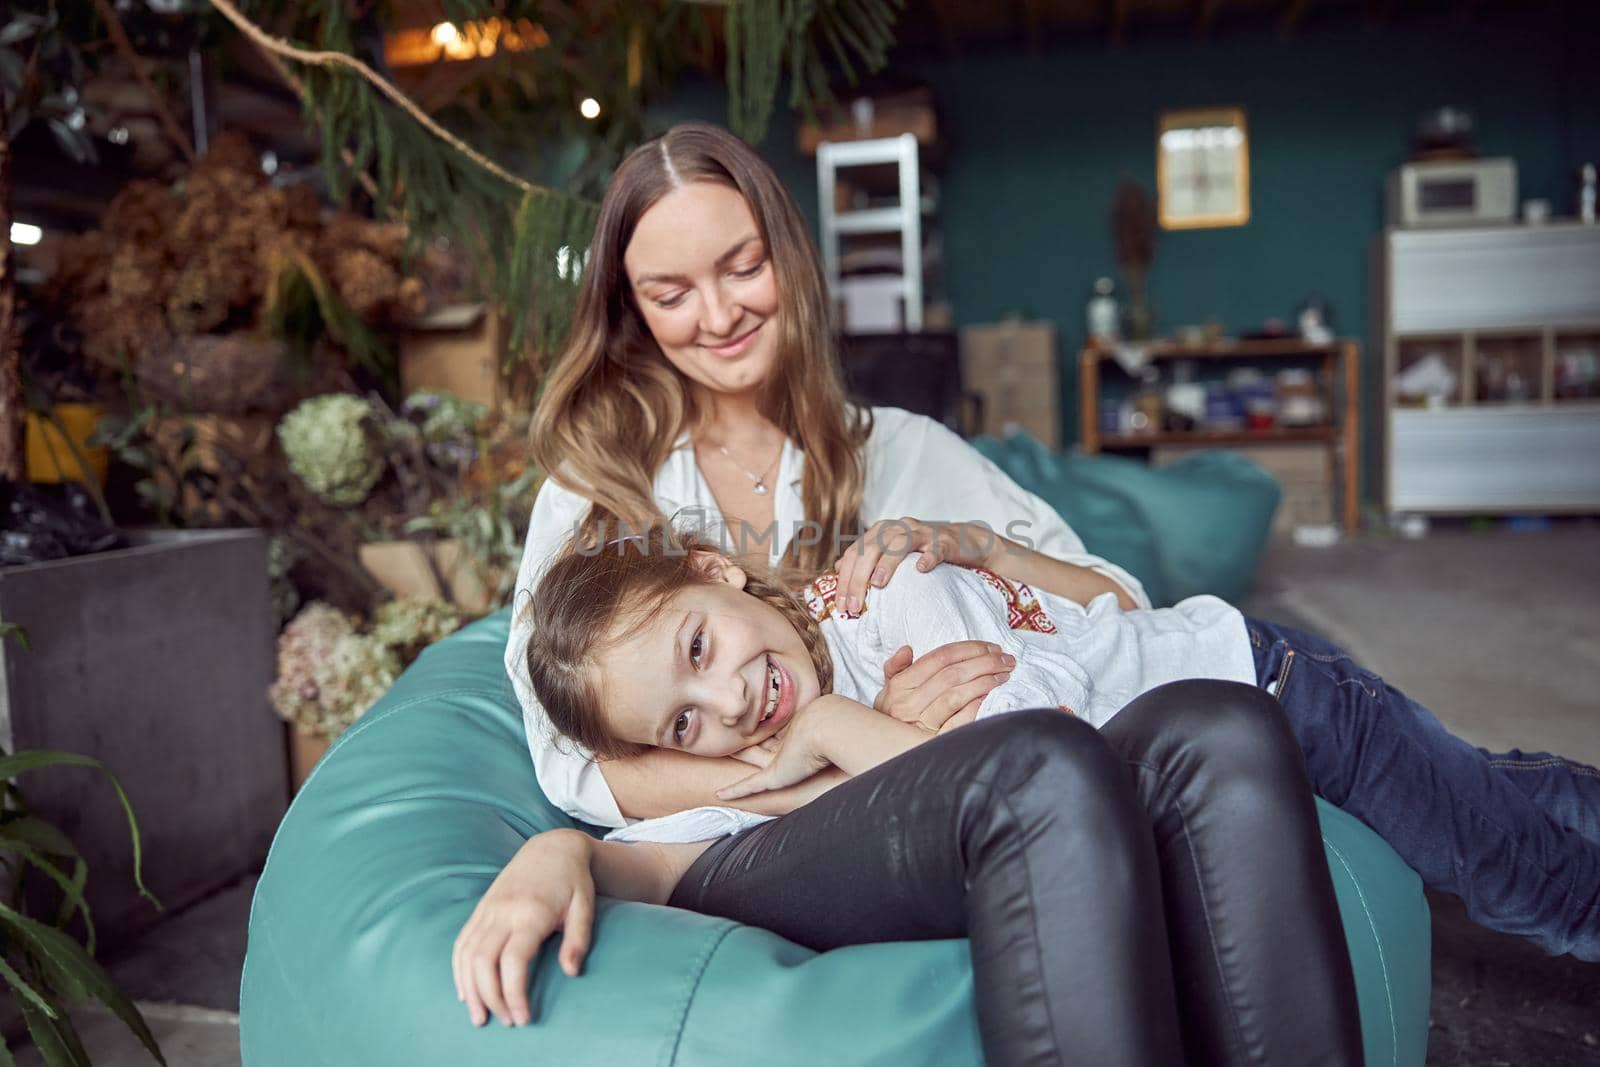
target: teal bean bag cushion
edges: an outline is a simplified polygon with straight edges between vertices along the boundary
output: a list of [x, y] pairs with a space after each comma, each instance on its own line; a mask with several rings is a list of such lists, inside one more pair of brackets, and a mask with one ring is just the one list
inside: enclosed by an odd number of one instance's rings
[[1007, 438], [980, 437], [971, 443], [1017, 482], [1049, 503], [1081, 537], [1089, 551], [1125, 568], [1142, 582], [1154, 605], [1161, 607], [1204, 592], [1237, 602], [1248, 591], [1267, 541], [1282, 489], [1276, 477], [1236, 453], [1219, 450], [1196, 452], [1159, 468], [1122, 456], [1054, 453], [1036, 439], [1020, 433]]
[[[875, 944], [816, 954], [762, 930], [665, 907], [602, 901], [586, 971], [575, 980], [560, 973], [548, 943], [532, 979], [533, 1025], [473, 1029], [454, 994], [450, 965], [452, 941], [491, 880], [530, 834], [574, 824], [542, 796], [532, 771], [521, 719], [501, 662], [509, 615], [502, 611], [429, 648], [387, 695], [339, 739], [296, 797], [278, 832], [254, 898], [241, 991], [241, 1045], [245, 1067], [625, 1065], [723, 1065], [980, 1064], [966, 941]], [[1429, 917], [1418, 879], [1383, 842], [1354, 819], [1324, 805], [1324, 834], [1357, 975], [1368, 1066], [1424, 1063], [1429, 991]]]

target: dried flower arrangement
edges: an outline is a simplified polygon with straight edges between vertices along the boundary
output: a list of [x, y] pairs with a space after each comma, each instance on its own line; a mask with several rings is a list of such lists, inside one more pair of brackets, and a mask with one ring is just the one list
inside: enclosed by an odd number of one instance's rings
[[1116, 188], [1111, 211], [1111, 228], [1116, 257], [1122, 268], [1128, 293], [1129, 336], [1136, 340], [1144, 340], [1153, 336], [1153, 316], [1148, 299], [1147, 285], [1149, 269], [1154, 257], [1157, 223], [1155, 207], [1145, 186], [1131, 179], [1123, 179]]
[[301, 730], [331, 741], [375, 703], [422, 648], [458, 629], [463, 619], [452, 606], [441, 601], [400, 598], [381, 605], [366, 628], [359, 616], [351, 616], [324, 602], [309, 603], [284, 629], [278, 638], [278, 677], [269, 691], [269, 699], [280, 716]]
[[[420, 277], [407, 275], [404, 227], [323, 210], [309, 186], [274, 187], [245, 137], [224, 132], [183, 181], [170, 188], [148, 180], [131, 182], [109, 203], [99, 230], [67, 238], [51, 288], [53, 298], [82, 337], [82, 353], [106, 375], [130, 372], [150, 398], [187, 411], [227, 414], [287, 409], [312, 377], [303, 319], [308, 301], [316, 304], [315, 334], [329, 336], [357, 362], [379, 370], [387, 357], [371, 328], [426, 310], [426, 288]], [[300, 356], [300, 367], [291, 366], [285, 356]]]

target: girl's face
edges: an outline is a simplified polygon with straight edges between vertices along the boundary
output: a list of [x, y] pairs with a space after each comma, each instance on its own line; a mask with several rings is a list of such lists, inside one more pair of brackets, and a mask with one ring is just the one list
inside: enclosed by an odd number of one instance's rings
[[597, 658], [599, 698], [611, 731], [622, 740], [706, 756], [725, 756], [774, 736], [800, 708], [821, 695], [815, 667], [799, 634], [776, 608], [744, 591], [745, 572], [718, 556], [707, 556], [713, 583], [682, 589], [646, 624], [633, 619], [620, 621], [606, 650]]
[[748, 204], [736, 189], [715, 182], [695, 181], [672, 190], [643, 214], [624, 253], [624, 267], [637, 309], [668, 361], [695, 384], [718, 394], [747, 394], [767, 379], [776, 361], [779, 305], [778, 289], [773, 267]]

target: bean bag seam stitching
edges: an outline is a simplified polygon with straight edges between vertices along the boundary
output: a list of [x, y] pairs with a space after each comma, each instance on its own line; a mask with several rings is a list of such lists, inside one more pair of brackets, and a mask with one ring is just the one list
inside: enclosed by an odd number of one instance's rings
[[1383, 980], [1391, 1034], [1391, 1064], [1398, 1064], [1399, 1045], [1395, 1007], [1382, 940], [1378, 932], [1364, 892], [1348, 860], [1338, 847], [1324, 838], [1327, 849], [1334, 855], [1350, 878], [1373, 939]]
[[699, 986], [711, 962], [724, 940], [737, 928], [737, 924], [729, 922], [708, 945], [702, 956], [697, 962], [692, 978], [685, 995], [675, 1031], [672, 1044], [665, 1062], [670, 1065], [676, 1063], [678, 1053], [687, 1023], [687, 1016], [691, 1008]]

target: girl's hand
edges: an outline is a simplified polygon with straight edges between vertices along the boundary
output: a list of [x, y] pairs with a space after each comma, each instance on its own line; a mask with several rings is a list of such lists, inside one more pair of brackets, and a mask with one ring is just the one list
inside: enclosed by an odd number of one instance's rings
[[839, 576], [839, 595], [847, 614], [859, 614], [869, 586], [881, 588], [887, 584], [894, 571], [910, 552], [921, 551], [918, 570], [928, 571], [943, 561], [963, 566], [992, 568], [1007, 540], [987, 527], [972, 523], [925, 522], [911, 517], [876, 522], [841, 555], [835, 566]]
[[755, 773], [715, 792], [719, 800], [729, 801], [796, 784], [809, 778], [831, 765], [832, 761], [822, 750], [822, 731], [819, 727], [829, 704], [841, 701], [855, 704], [841, 697], [823, 695], [797, 712], [792, 722], [778, 735], [762, 745], [749, 748], [735, 754], [740, 759], [753, 763], [757, 757], [746, 758], [753, 750], [764, 749], [769, 752], [768, 761]]
[[1017, 660], [992, 642], [963, 641], [943, 645], [914, 660], [910, 646], [902, 646], [884, 666], [885, 685], [874, 701], [874, 708], [899, 720], [933, 731], [941, 729], [952, 717], [968, 712], [973, 718], [985, 695], [1008, 678]]
[[731, 757], [759, 769], [767, 767], [772, 761], [774, 755], [778, 750], [781, 744], [782, 731], [758, 744], [731, 753]]
[[559, 929], [563, 933], [559, 961], [566, 975], [577, 977], [590, 944], [595, 902], [595, 887], [590, 865], [594, 841], [577, 830], [554, 830], [531, 837], [496, 878], [455, 940], [452, 966], [458, 999], [465, 1003], [474, 1026], [485, 1025], [491, 1012], [507, 1025], [526, 1025], [531, 1019], [527, 995], [528, 968], [543, 942]]

